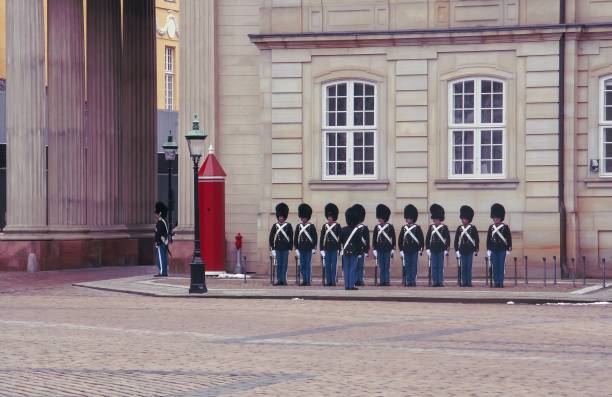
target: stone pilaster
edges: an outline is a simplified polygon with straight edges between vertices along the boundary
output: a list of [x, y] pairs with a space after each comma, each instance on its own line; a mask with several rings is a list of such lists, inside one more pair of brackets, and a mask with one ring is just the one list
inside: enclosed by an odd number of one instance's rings
[[16, 231], [30, 232], [46, 230], [47, 218], [46, 204], [47, 194], [45, 172], [45, 101], [44, 60], [45, 52], [43, 0], [24, 1], [20, 0], [7, 0], [6, 5], [7, 92], [8, 101], [6, 105], [7, 119], [7, 196], [7, 225], [4, 232]]
[[207, 146], [212, 145], [217, 147], [215, 140], [216, 122], [215, 114], [216, 92], [216, 86], [215, 19], [216, 1], [182, 0], [181, 4], [180, 33], [180, 77], [179, 86], [180, 104], [178, 144], [179, 142], [179, 206], [180, 210], [178, 222], [180, 231], [187, 233], [193, 233], [193, 173], [192, 164], [184, 135], [191, 127], [194, 114], [198, 114], [200, 121], [201, 128], [208, 133]]
[[153, 211], [156, 198], [157, 165], [156, 154], [156, 99], [155, 26], [155, 2], [151, 0], [124, 0], [123, 23], [123, 35], [121, 113], [121, 160], [123, 221], [133, 229], [141, 229], [150, 235], [151, 231], [147, 225], [153, 223]]
[[93, 228], [115, 225], [121, 222], [120, 210], [120, 182], [121, 172], [119, 163], [121, 150], [120, 116], [121, 50], [121, 7], [120, 0], [100, 0], [87, 2], [87, 100], [88, 108], [86, 125], [88, 150], [87, 157], [87, 222]]
[[83, 229], [86, 223], [86, 183], [84, 119], [85, 79], [84, 56], [84, 30], [83, 5], [81, 0], [53, 0], [48, 2], [48, 121], [49, 125], [48, 154], [49, 226], [56, 231]]

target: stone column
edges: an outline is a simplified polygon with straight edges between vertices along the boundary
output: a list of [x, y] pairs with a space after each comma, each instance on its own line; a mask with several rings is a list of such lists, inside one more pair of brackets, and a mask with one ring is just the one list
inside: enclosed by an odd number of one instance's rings
[[87, 119], [86, 123], [87, 139], [87, 220], [89, 225], [95, 227], [115, 225], [122, 221], [119, 213], [120, 191], [120, 168], [119, 164], [121, 151], [120, 118], [121, 58], [121, 7], [120, 0], [98, 0], [87, 2]]
[[216, 83], [215, 22], [216, 1], [182, 0], [180, 6], [180, 62], [179, 85], [180, 105], [178, 142], [179, 146], [179, 219], [179, 232], [188, 233], [193, 233], [193, 171], [188, 149], [184, 136], [191, 128], [193, 117], [197, 113], [199, 117], [201, 128], [208, 133], [207, 146], [212, 145], [217, 148], [215, 140], [216, 122], [215, 112], [216, 92]]
[[44, 60], [45, 52], [43, 0], [8, 0], [6, 5], [7, 91], [8, 100], [6, 106], [7, 122], [7, 225], [4, 232], [19, 231], [38, 231], [46, 229], [47, 219], [46, 203], [47, 197], [45, 170], [45, 103]]
[[49, 125], [48, 156], [49, 220], [50, 228], [61, 231], [70, 230], [81, 230], [86, 225], [86, 176], [84, 122], [85, 76], [84, 59], [84, 33], [83, 4], [81, 0], [49, 0], [48, 5], [48, 118]]
[[121, 114], [122, 123], [121, 146], [122, 200], [124, 221], [132, 229], [138, 229], [150, 235], [151, 230], [149, 226], [154, 220], [153, 210], [156, 199], [157, 164], [156, 153], [156, 70], [155, 47], [156, 43], [155, 4], [153, 0], [124, 0], [123, 23], [123, 34]]

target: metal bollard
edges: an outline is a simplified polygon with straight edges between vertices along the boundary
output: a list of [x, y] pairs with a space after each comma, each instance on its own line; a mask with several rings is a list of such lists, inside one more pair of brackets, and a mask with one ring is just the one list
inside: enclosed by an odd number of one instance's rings
[[545, 257], [543, 257], [544, 273], [544, 285], [546, 288], [547, 284], [547, 258]]
[[244, 282], [246, 285], [246, 268], [247, 270], [246, 263], [246, 256], [243, 256], [242, 259], [242, 263], [243, 263], [242, 267], [242, 271], [244, 274]]
[[572, 274], [573, 279], [572, 284], [573, 282], [573, 287], [577, 286], [576, 285], [576, 269], [575, 258], [572, 257], [571, 259], [572, 263], [572, 270], [573, 276]]
[[553, 256], [553, 269], [554, 281], [554, 285], [558, 284], [557, 283], [557, 260], [556, 256]]
[[514, 257], [514, 286], [516, 287], [518, 282], [517, 267], [517, 257]]
[[586, 285], [586, 257], [584, 256], [582, 257], [583, 263], [583, 285]]
[[525, 274], [525, 284], [528, 284], [528, 257], [526, 256], [524, 256]]
[[603, 288], [606, 288], [606, 263], [605, 258], [602, 258], [603, 272]]

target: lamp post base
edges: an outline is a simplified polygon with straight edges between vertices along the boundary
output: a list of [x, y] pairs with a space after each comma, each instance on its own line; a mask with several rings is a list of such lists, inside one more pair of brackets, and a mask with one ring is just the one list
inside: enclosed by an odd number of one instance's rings
[[204, 264], [201, 258], [196, 256], [193, 260], [190, 265], [191, 271], [191, 281], [190, 286], [189, 293], [207, 293], [207, 288], [205, 282], [205, 270]]

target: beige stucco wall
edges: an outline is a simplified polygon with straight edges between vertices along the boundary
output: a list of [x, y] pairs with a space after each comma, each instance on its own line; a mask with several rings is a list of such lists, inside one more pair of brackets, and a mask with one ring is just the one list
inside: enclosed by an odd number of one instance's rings
[[[170, 47], [174, 49], [174, 76], [173, 110], [178, 112], [179, 108], [179, 38], [180, 33], [179, 28], [179, 8], [180, 4], [179, 0], [174, 1], [156, 0], [156, 26], [157, 30], [156, 51], [157, 94], [157, 109], [166, 109], [165, 74], [165, 48]], [[172, 37], [167, 33], [166, 26], [168, 16], [174, 17], [178, 34]]]
[[[373, 225], [375, 204], [385, 203], [393, 209], [393, 223], [401, 225], [403, 206], [412, 202], [420, 209], [420, 224], [427, 224], [427, 207], [436, 201], [447, 209], [447, 223], [454, 228], [458, 222], [459, 205], [471, 204], [476, 211], [475, 223], [484, 234], [489, 223], [489, 207], [494, 201], [505, 204], [514, 239], [515, 256], [529, 255], [531, 264], [540, 263], [542, 256], [560, 255], [559, 179], [559, 39], [564, 29], [538, 26], [516, 30], [489, 30], [485, 27], [525, 25], [556, 25], [559, 21], [559, 0], [498, 0], [328, 0], [240, 1], [220, 0], [215, 2], [216, 50], [216, 145], [228, 173], [226, 209], [229, 266], [234, 262], [232, 243], [235, 232], [244, 234], [245, 249], [253, 271], [267, 272], [267, 236], [274, 219], [273, 208], [281, 200], [291, 207], [290, 221], [296, 224], [298, 203], [309, 202], [314, 208], [313, 221], [319, 225], [323, 222], [322, 207], [332, 200], [343, 210], [359, 201], [368, 210], [367, 223]], [[588, 173], [587, 160], [597, 156], [597, 104], [591, 98], [596, 97], [601, 74], [612, 74], [612, 45], [574, 27], [567, 29], [565, 76], [565, 168], [568, 257], [612, 255], [611, 216], [612, 181]], [[466, 76], [487, 76], [504, 80], [506, 87], [507, 176], [502, 181], [450, 181], [448, 177], [448, 81]], [[376, 181], [343, 183], [321, 181], [321, 89], [324, 82], [346, 78], [368, 80], [377, 84], [378, 147], [379, 171]], [[592, 23], [606, 20], [612, 1], [569, 0], [566, 11], [566, 22]], [[264, 38], [249, 40], [246, 34], [267, 33], [331, 33], [377, 31], [377, 35], [283, 36], [275, 46]], [[471, 33], [451, 29], [480, 27]], [[452, 30], [434, 33], [425, 31], [432, 28]], [[383, 37], [386, 32], [408, 30]], [[542, 270], [534, 269], [533, 277]]]

